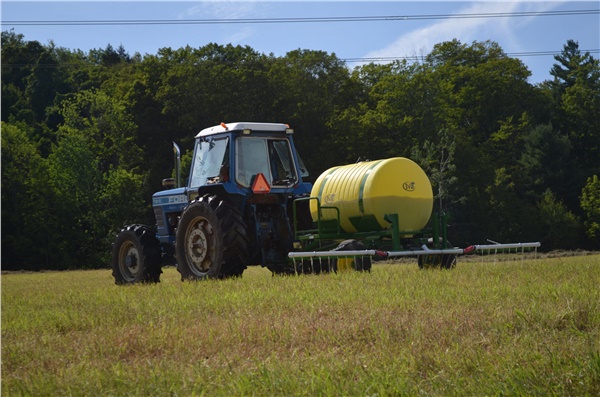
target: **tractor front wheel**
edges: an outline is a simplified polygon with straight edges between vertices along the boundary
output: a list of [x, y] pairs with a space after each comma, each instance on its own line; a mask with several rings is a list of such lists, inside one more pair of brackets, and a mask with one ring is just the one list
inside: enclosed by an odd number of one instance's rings
[[160, 253], [159, 242], [150, 228], [143, 225], [129, 225], [122, 229], [117, 236], [113, 245], [112, 256], [112, 266], [115, 283], [119, 285], [125, 284], [142, 283], [155, 283], [160, 281], [160, 275], [162, 272], [160, 264]]

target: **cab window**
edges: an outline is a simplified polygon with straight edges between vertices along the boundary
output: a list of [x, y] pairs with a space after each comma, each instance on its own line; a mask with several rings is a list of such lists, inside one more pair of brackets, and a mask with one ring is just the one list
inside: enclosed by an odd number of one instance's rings
[[223, 138], [221, 139], [201, 139], [197, 140], [194, 154], [193, 163], [191, 171], [189, 187], [196, 187], [213, 183], [221, 183], [226, 181], [228, 177], [228, 162], [229, 138]]
[[290, 148], [289, 141], [285, 139], [272, 139], [252, 137], [243, 137], [236, 140], [236, 180], [241, 186], [250, 187], [252, 182], [252, 178], [260, 172], [264, 175], [271, 186], [282, 187], [287, 187], [292, 185], [297, 181], [296, 170]]

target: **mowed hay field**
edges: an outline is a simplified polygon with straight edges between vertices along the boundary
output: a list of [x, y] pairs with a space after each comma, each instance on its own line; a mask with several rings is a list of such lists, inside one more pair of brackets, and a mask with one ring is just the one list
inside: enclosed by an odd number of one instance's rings
[[347, 273], [324, 275], [273, 277], [266, 269], [249, 268], [240, 279], [182, 283], [175, 268], [166, 268], [159, 285], [116, 286], [109, 270], [2, 274], [2, 396], [170, 395], [175, 396], [374, 396], [457, 395], [600, 396], [600, 255], [504, 262], [461, 261], [453, 271], [419, 270], [416, 264], [375, 263], [371, 273]]

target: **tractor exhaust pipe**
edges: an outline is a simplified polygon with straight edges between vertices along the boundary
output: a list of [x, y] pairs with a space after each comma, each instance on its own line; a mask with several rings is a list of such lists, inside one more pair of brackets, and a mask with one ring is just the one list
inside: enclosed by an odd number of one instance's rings
[[174, 142], [173, 141], [174, 161], [176, 184], [177, 188], [181, 187], [181, 152], [179, 146]]

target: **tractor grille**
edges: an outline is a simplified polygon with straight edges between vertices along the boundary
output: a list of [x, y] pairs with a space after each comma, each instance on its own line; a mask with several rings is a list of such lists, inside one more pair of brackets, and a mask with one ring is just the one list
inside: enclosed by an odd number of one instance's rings
[[154, 207], [154, 211], [156, 220], [157, 227], [160, 228], [166, 228], [165, 220], [163, 214], [163, 209], [164, 208], [156, 206], [158, 207]]

